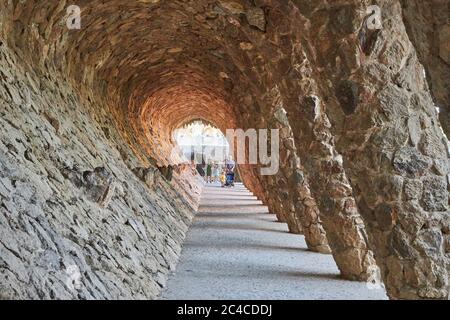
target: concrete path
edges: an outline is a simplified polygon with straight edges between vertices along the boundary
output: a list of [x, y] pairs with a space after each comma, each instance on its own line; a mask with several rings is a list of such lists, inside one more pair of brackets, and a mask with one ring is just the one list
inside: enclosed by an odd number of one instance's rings
[[188, 234], [177, 269], [169, 278], [166, 288], [161, 295], [161, 299], [195, 300], [200, 299], [238, 299], [248, 300], [261, 299], [265, 300], [278, 299], [387, 299], [383, 290], [369, 290], [365, 283], [353, 282], [340, 279], [338, 270], [331, 255], [324, 255], [308, 251], [303, 236], [290, 234], [285, 224], [277, 222], [275, 215], [269, 214], [267, 208], [251, 193], [240, 184], [233, 189], [224, 189], [217, 186], [207, 186], [204, 190], [199, 211]]

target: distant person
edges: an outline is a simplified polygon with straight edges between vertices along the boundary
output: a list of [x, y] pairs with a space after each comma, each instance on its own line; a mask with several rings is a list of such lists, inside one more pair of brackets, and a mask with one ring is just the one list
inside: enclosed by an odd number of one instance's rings
[[203, 168], [202, 164], [197, 164], [196, 167], [197, 171], [200, 175], [200, 176], [204, 178], [205, 176], [205, 172]]
[[207, 166], [206, 167], [206, 182], [208, 183], [212, 183], [212, 167], [211, 162], [208, 162]]
[[226, 183], [227, 186], [234, 186], [234, 182], [235, 170], [236, 165], [233, 159], [231, 157], [226, 160], [225, 167], [227, 180]]
[[222, 188], [223, 187], [225, 187], [226, 183], [226, 172], [227, 171], [223, 170], [220, 176], [220, 180]]
[[220, 170], [219, 166], [216, 162], [213, 166], [212, 174], [213, 178], [213, 182], [217, 183], [218, 181], [219, 183]]

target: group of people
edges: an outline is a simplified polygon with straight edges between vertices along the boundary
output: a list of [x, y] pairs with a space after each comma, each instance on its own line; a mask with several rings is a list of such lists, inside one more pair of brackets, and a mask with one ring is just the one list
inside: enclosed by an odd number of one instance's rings
[[235, 162], [230, 158], [226, 160], [223, 164], [216, 162], [209, 161], [204, 165], [198, 165], [197, 168], [198, 172], [204, 177], [206, 183], [221, 183], [222, 187], [230, 187], [234, 186], [235, 175], [235, 171], [236, 167]]

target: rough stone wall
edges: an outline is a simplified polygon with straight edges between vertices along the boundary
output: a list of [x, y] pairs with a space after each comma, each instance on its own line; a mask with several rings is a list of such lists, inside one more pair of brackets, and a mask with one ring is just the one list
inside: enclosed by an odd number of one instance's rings
[[298, 97], [302, 111], [297, 116], [303, 120], [293, 120], [295, 130], [300, 140], [298, 144], [303, 150], [309, 150], [303, 155], [304, 164], [310, 174], [310, 186], [311, 192], [317, 202], [319, 215], [334, 257], [343, 277], [355, 280], [367, 280], [373, 276], [375, 263], [373, 253], [369, 250], [364, 224], [355, 202], [352, 188], [345, 173], [341, 156], [336, 152], [333, 139], [329, 129], [329, 120], [324, 116], [321, 103], [310, 96], [304, 98]]
[[292, 233], [297, 233], [304, 234], [308, 249], [316, 252], [327, 253], [331, 252], [322, 223], [319, 217], [319, 210], [315, 201], [311, 194], [308, 182], [305, 174], [305, 170], [302, 166], [296, 145], [294, 135], [278, 89], [274, 89], [274, 95], [277, 96], [277, 105], [278, 109], [274, 113], [274, 123], [269, 124], [271, 128], [278, 128], [280, 131], [280, 162], [282, 165], [281, 169], [277, 175], [265, 177], [265, 188], [266, 196], [269, 207], [274, 208], [279, 220], [287, 223], [289, 228]]
[[421, 63], [425, 66], [429, 86], [436, 104], [441, 110], [440, 114], [441, 124], [447, 136], [450, 136], [450, 1], [446, 0], [402, 0], [403, 18], [409, 38], [414, 45]]
[[[189, 196], [190, 190], [198, 190], [188, 169], [181, 165], [173, 167], [171, 131], [188, 120], [203, 118], [221, 128], [268, 128], [273, 124], [276, 111], [283, 107], [288, 113], [283, 140], [281, 172], [275, 177], [260, 177], [258, 167], [241, 166], [243, 181], [296, 232], [303, 231], [311, 251], [326, 245], [325, 232], [337, 264], [345, 277], [364, 280], [370, 274], [372, 250], [391, 298], [445, 298], [448, 293], [449, 208], [448, 203], [448, 156], [429, 91], [422, 77], [423, 71], [404, 27], [400, 1], [374, 1], [383, 8], [385, 25], [381, 32], [368, 32], [363, 26], [369, 1], [343, 0], [301, 0], [283, 1], [267, 0], [111, 1], [81, 0], [76, 3], [82, 8], [82, 29], [69, 31], [65, 26], [67, 1], [0, 1], [0, 40], [6, 55], [19, 60], [7, 63], [2, 81], [4, 109], [2, 120], [9, 129], [4, 131], [6, 168], [20, 167], [17, 172], [28, 172], [33, 164], [17, 161], [19, 152], [26, 159], [35, 153], [48, 160], [41, 167], [64, 178], [59, 196], [69, 213], [75, 199], [98, 213], [89, 217], [96, 220], [120, 202], [124, 208], [119, 214], [143, 213], [142, 224], [152, 226], [150, 244], [172, 243], [172, 251], [176, 252], [191, 213], [188, 205], [168, 201], [179, 198], [195, 206], [196, 198]], [[25, 152], [17, 140], [6, 139], [10, 131], [35, 137], [33, 152]], [[49, 114], [16, 111], [23, 101], [34, 101]], [[151, 260], [170, 259], [165, 244], [145, 257]], [[40, 125], [70, 131], [64, 140], [56, 134], [40, 133]], [[62, 230], [55, 235], [61, 238], [66, 234], [57, 217], [49, 219], [49, 230]], [[59, 158], [53, 158], [45, 147], [52, 144], [65, 143]], [[10, 84], [16, 73], [23, 74], [24, 90], [14, 90]], [[40, 183], [40, 177], [24, 184], [20, 190]], [[136, 256], [125, 251], [120, 257], [136, 261]], [[131, 293], [130, 278], [121, 289]], [[125, 230], [121, 220], [110, 228]], [[152, 297], [158, 289], [156, 284], [145, 296]], [[143, 272], [130, 275], [134, 280], [148, 274]], [[31, 273], [35, 265], [30, 262], [24, 270]], [[43, 202], [28, 198], [23, 205]], [[17, 262], [13, 256], [6, 251], [9, 263]], [[17, 283], [7, 269], [10, 284]], [[132, 229], [141, 230], [140, 225], [131, 222]], [[28, 120], [14, 123], [14, 117]], [[117, 265], [115, 271], [125, 276]], [[174, 178], [168, 184], [173, 168]]]
[[[317, 239], [322, 241], [324, 229], [335, 260], [343, 276], [350, 279], [365, 280], [371, 276], [374, 263], [371, 253], [367, 246], [367, 242], [364, 236], [364, 226], [352, 198], [352, 190], [346, 181], [343, 168], [338, 165], [334, 159], [332, 135], [327, 131], [314, 128], [316, 114], [313, 98], [314, 82], [306, 51], [310, 50], [307, 39], [309, 33], [307, 20], [302, 16], [302, 12], [292, 3], [270, 3], [270, 10], [268, 14], [268, 30], [264, 36], [254, 35], [257, 40], [260, 58], [268, 64], [264, 66], [266, 71], [264, 80], [271, 89], [278, 88], [282, 105], [286, 109], [293, 132], [293, 141], [308, 177], [311, 192], [320, 210], [308, 209], [303, 212], [303, 220], [307, 226], [319, 226], [317, 212], [323, 222], [323, 228], [314, 228], [310, 235], [315, 235], [315, 241], [309, 243], [318, 243]], [[304, 201], [311, 196], [304, 193], [309, 189], [307, 185], [300, 184], [296, 187], [304, 192], [303, 197], [296, 201], [297, 207], [309, 207], [314, 201]], [[303, 103], [308, 97], [313, 103]]]
[[[60, 78], [40, 78], [22, 65], [20, 59], [2, 44], [0, 50], [0, 166], [0, 298], [63, 299], [154, 299], [164, 284], [169, 271], [174, 270], [184, 237], [195, 209], [171, 185], [157, 170], [151, 182], [144, 183], [131, 171], [141, 164], [133, 155], [119, 135], [108, 125], [108, 131], [102, 129], [111, 119], [107, 116], [96, 122], [88, 110], [96, 108], [90, 102], [82, 99]], [[73, 290], [68, 282], [78, 271], [81, 275]], [[192, 187], [198, 194], [199, 190], [195, 183]]]
[[[448, 179], [449, 158], [436, 111], [423, 75], [423, 69], [409, 40], [402, 22], [402, 11], [398, 1], [376, 1], [383, 11], [383, 29], [371, 35], [367, 29], [365, 8], [369, 3], [362, 4], [356, 1], [348, 1], [345, 5], [338, 3], [331, 7], [323, 6], [309, 19], [316, 22], [313, 26], [311, 35], [318, 35], [314, 40], [317, 56], [314, 64], [321, 88], [321, 97], [331, 122], [337, 149], [343, 156], [345, 170], [349, 177], [377, 262], [381, 269], [384, 282], [391, 298], [448, 298], [449, 288], [448, 263], [449, 183]], [[336, 13], [340, 19], [330, 20], [331, 12]], [[366, 44], [369, 38], [371, 45]]]

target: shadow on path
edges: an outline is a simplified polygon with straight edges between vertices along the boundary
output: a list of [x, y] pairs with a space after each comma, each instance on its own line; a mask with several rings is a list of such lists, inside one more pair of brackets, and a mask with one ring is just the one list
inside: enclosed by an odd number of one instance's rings
[[236, 189], [225, 189], [212, 185], [205, 187], [199, 211], [187, 236], [177, 269], [169, 278], [166, 288], [161, 295], [160, 299], [187, 299], [191, 300], [204, 299], [240, 300], [307, 299], [387, 299], [384, 290], [370, 290], [365, 283], [348, 281], [340, 278], [340, 274], [331, 255], [325, 255], [308, 251], [303, 236], [290, 234], [286, 224], [277, 222], [275, 215], [269, 214], [266, 207], [261, 204], [241, 204], [249, 200], [241, 198], [253, 195], [241, 186]]

